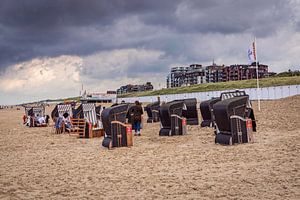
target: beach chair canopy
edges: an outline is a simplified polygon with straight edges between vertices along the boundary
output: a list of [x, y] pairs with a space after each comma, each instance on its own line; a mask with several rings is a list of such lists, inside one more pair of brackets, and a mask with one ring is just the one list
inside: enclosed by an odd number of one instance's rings
[[201, 125], [202, 127], [211, 126], [214, 122], [213, 105], [221, 100], [219, 99], [221, 98], [212, 98], [212, 99], [205, 101], [201, 102], [200, 105], [200, 111], [202, 116], [203, 122], [202, 120]]
[[159, 113], [160, 105], [160, 101], [156, 101], [156, 102], [151, 103], [147, 105], [144, 109], [146, 112], [148, 117], [147, 122], [147, 123], [158, 122], [159, 120]]
[[[134, 110], [135, 104], [133, 103], [126, 103], [128, 106], [128, 110], [126, 116], [127, 120], [128, 118], [128, 123], [132, 123], [133, 118], [132, 120], [132, 118]], [[122, 105], [124, 104], [119, 104]]]
[[[221, 101], [234, 97], [241, 96], [248, 96], [245, 91], [241, 91], [237, 90], [235, 91], [229, 92], [225, 92], [221, 93], [220, 97]], [[250, 101], [248, 97], [247, 106], [249, 108], [253, 107], [252, 106]]]
[[[93, 124], [91, 125], [96, 125], [97, 123], [97, 116], [96, 107], [94, 103], [82, 103], [78, 108], [73, 111], [74, 112], [73, 115], [74, 118], [84, 118], [87, 122]], [[99, 108], [101, 109], [101, 105]]]
[[80, 106], [82, 110], [84, 120], [85, 118], [86, 120], [86, 121], [94, 125], [98, 124], [97, 123], [97, 119], [95, 107], [95, 104], [91, 103], [86, 103], [88, 104], [81, 104]]
[[182, 112], [182, 116], [186, 118], [188, 126], [189, 125], [198, 125], [198, 118], [197, 103], [197, 99], [195, 98], [192, 98], [188, 99], [184, 99], [183, 101], [186, 107], [186, 109], [183, 109]]
[[182, 115], [182, 111], [185, 107], [184, 101], [180, 100], [174, 100], [176, 101], [172, 101], [165, 104], [161, 105], [160, 109], [159, 114], [161, 120], [161, 124], [163, 128], [171, 128], [171, 115], [174, 114], [175, 114], [181, 117]]
[[159, 111], [160, 106], [160, 102], [158, 101], [151, 103], [147, 105], [144, 109], [146, 112], [148, 116], [148, 118], [152, 118], [153, 117], [152, 115], [152, 111], [154, 110]]
[[[248, 117], [249, 113], [252, 109], [247, 107], [248, 102], [250, 97], [246, 96], [238, 96], [234, 97], [221, 101], [217, 102], [213, 107], [213, 111], [214, 113], [217, 132], [215, 139], [216, 144], [217, 143], [231, 145], [237, 143], [244, 143], [253, 142], [252, 130], [254, 132], [253, 125], [253, 120]], [[249, 122], [252, 122], [252, 126], [247, 127]]]
[[102, 111], [101, 116], [104, 130], [107, 136], [110, 136], [111, 134], [111, 122], [114, 121], [118, 121], [122, 123], [124, 123], [126, 122], [126, 118], [128, 111], [129, 104], [121, 104], [119, 105], [115, 105], [117, 106], [107, 108]]
[[231, 125], [230, 118], [232, 115], [236, 115], [244, 118], [246, 113], [246, 109], [248, 98], [247, 94], [246, 96], [240, 96], [234, 97], [227, 99], [218, 102], [213, 105], [213, 112], [215, 117], [215, 121], [220, 132], [225, 133], [231, 133]]
[[242, 91], [236, 90], [237, 91], [225, 92], [221, 93], [220, 97], [222, 101], [223, 100], [228, 99], [233, 97], [240, 96], [244, 96], [248, 95], [244, 92], [246, 91]]
[[252, 120], [253, 131], [256, 132], [256, 123], [254, 114], [254, 110], [252, 109], [252, 105], [250, 99], [249, 100], [249, 95], [247, 95], [245, 91], [241, 91], [237, 90], [232, 92], [227, 92], [221, 93], [221, 97], [220, 95], [221, 100], [223, 100], [234, 97], [241, 96], [247, 96], [248, 98], [246, 106], [247, 110], [246, 108], [246, 117], [251, 118]]
[[27, 117], [30, 116], [34, 115], [34, 117], [43, 116], [45, 115], [45, 107], [41, 105], [42, 106], [31, 106], [31, 107], [29, 106], [25, 107], [25, 113]]
[[73, 117], [73, 113], [71, 104], [57, 104], [51, 113], [51, 116], [53, 120], [55, 116], [56, 117], [63, 117], [63, 115], [64, 113], [68, 113], [70, 117]]
[[185, 106], [184, 100], [174, 100], [176, 101], [169, 102], [165, 104], [161, 105], [159, 115], [160, 115], [161, 127], [159, 134], [161, 136], [182, 135], [186, 132], [184, 127], [186, 126], [186, 122], [184, 125], [182, 121], [186, 119], [183, 116], [183, 110], [187, 109], [186, 108], [186, 104]]
[[212, 114], [213, 105], [219, 101], [220, 101], [220, 98], [212, 98], [212, 99], [205, 101], [201, 102], [200, 105], [200, 109], [203, 120], [212, 120], [212, 116], [213, 112]]

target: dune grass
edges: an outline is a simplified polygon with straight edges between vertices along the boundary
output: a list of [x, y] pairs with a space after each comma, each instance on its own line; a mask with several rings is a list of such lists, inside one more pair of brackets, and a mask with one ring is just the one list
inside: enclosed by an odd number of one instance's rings
[[[119, 95], [117, 96], [120, 97], [129, 97], [150, 96], [170, 94], [174, 94], [187, 93], [197, 92], [216, 91], [232, 89], [255, 88], [257, 83], [256, 84], [256, 79], [252, 79], [250, 80], [234, 81], [215, 83], [211, 83], [201, 84], [189, 86], [175, 88], [171, 88], [151, 91], [140, 92], [130, 93]], [[291, 77], [275, 77], [260, 79], [259, 81], [260, 87], [280, 86], [287, 85], [295, 85], [300, 84], [300, 76], [295, 76]]]

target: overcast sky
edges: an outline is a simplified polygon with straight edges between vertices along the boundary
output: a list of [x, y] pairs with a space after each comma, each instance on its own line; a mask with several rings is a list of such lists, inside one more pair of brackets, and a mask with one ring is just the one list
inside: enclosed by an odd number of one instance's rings
[[205, 66], [211, 64], [214, 59], [217, 64], [248, 64], [246, 50], [256, 35], [258, 59], [260, 63], [269, 65], [269, 71], [281, 72], [289, 69], [300, 70], [300, 0], [294, 0], [118, 0], [28, 0], [24, 1], [10, 0], [0, 0], [0, 104], [12, 104], [51, 98], [78, 96], [82, 83], [85, 90], [105, 92], [129, 83], [140, 84], [151, 81], [156, 88], [165, 87], [167, 75], [171, 67], [184, 66], [195, 63]]

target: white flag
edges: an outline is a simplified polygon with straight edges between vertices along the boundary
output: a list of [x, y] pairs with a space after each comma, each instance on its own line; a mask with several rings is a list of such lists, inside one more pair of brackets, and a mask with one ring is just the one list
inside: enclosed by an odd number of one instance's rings
[[248, 59], [250, 64], [254, 62], [256, 62], [256, 51], [255, 44], [253, 41], [252, 45], [249, 46], [247, 54], [248, 54]]

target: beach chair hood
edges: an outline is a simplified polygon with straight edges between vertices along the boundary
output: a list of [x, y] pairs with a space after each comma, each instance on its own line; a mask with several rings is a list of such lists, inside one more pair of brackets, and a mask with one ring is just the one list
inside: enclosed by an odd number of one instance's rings
[[184, 102], [181, 100], [175, 100], [177, 101], [172, 101], [162, 105], [160, 108], [160, 113], [159, 113], [161, 121], [161, 123], [162, 127], [166, 128], [170, 128], [171, 126], [171, 115], [174, 114], [179, 115], [177, 116], [182, 116], [182, 111], [184, 107]]
[[126, 122], [126, 118], [128, 110], [128, 104], [121, 104], [116, 106], [107, 108], [102, 111], [101, 116], [104, 130], [107, 136], [110, 136], [111, 134], [111, 122], [114, 121], [118, 121], [124, 123]]
[[193, 98], [189, 99], [184, 99], [183, 101], [186, 106], [186, 109], [183, 109], [182, 112], [183, 117], [185, 117], [188, 125], [197, 125], [199, 124], [198, 119], [197, 103], [197, 99], [196, 98]]

